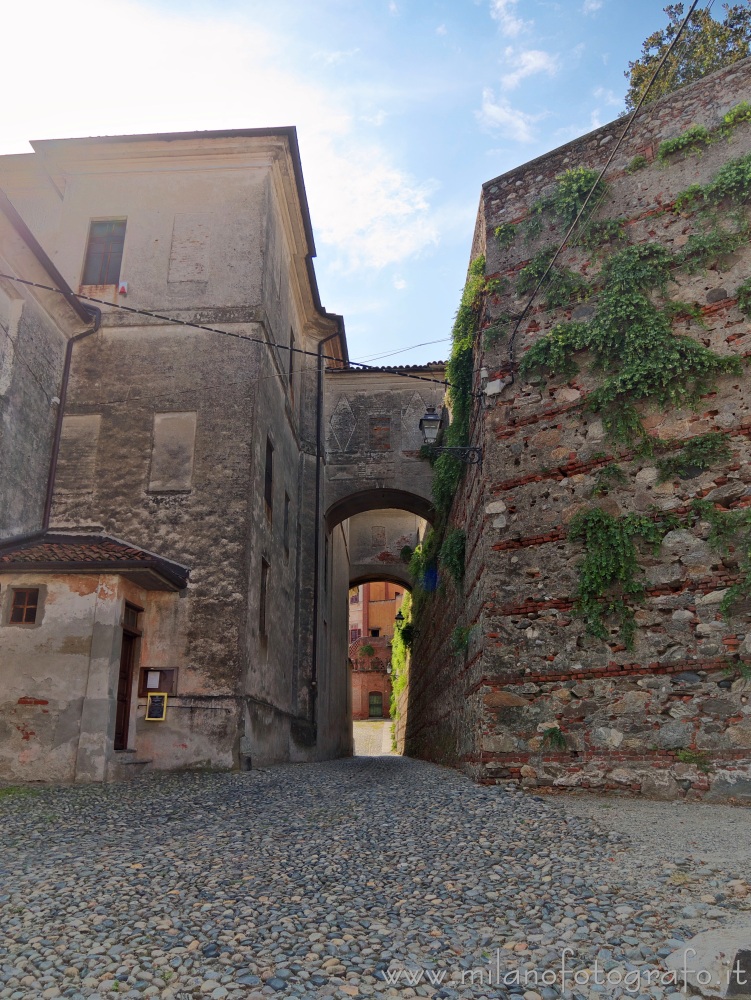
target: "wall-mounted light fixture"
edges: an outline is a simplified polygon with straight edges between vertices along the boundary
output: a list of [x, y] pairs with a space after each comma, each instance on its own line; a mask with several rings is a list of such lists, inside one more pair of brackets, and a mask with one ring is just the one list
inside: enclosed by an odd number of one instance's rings
[[482, 449], [476, 446], [454, 447], [439, 446], [435, 444], [442, 421], [441, 415], [436, 412], [436, 407], [429, 405], [419, 424], [423, 437], [424, 443], [430, 451], [430, 455], [451, 454], [464, 464], [480, 464], [482, 460]]

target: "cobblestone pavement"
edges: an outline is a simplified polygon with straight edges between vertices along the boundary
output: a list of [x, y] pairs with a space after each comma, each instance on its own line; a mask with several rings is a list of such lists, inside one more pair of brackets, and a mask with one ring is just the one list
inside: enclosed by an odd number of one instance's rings
[[[632, 988], [636, 977], [665, 975], [661, 959], [696, 931], [734, 921], [747, 900], [727, 884], [727, 875], [705, 864], [696, 871], [688, 858], [633, 868], [624, 834], [599, 830], [590, 819], [567, 814], [562, 804], [510, 789], [477, 787], [450, 770], [391, 755], [232, 774], [151, 775], [129, 784], [56, 788], [0, 796], [0, 908], [0, 998], [108, 997], [214, 998], [404, 996], [537, 998], [680, 995], [670, 983]], [[568, 969], [579, 971], [579, 983], [554, 984], [564, 956]], [[611, 977], [607, 986], [595, 984], [596, 975]]]
[[363, 720], [353, 722], [354, 746], [354, 753], [358, 756], [376, 756], [393, 753], [391, 739], [391, 720]]

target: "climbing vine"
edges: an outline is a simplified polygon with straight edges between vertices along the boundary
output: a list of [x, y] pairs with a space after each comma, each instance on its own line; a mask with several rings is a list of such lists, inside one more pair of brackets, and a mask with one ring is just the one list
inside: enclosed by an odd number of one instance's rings
[[663, 482], [675, 476], [686, 478], [717, 463], [729, 460], [732, 455], [727, 434], [722, 432], [712, 432], [694, 438], [687, 442], [677, 451], [665, 458], [659, 459], [655, 462], [659, 474], [658, 481]]
[[[602, 384], [588, 396], [587, 407], [602, 414], [605, 427], [613, 441], [631, 445], [648, 437], [633, 403], [642, 400], [653, 402], [663, 407], [692, 405], [713, 388], [717, 376], [726, 373], [741, 373], [741, 361], [735, 357], [719, 356], [689, 336], [673, 334], [670, 309], [665, 301], [675, 257], [656, 242], [625, 247], [605, 260], [600, 273], [602, 286], [597, 298], [597, 315], [589, 322], [561, 323], [532, 346], [520, 363], [520, 373], [524, 378], [535, 372], [571, 376], [579, 370], [572, 356], [583, 349], [592, 353], [595, 367], [606, 373]], [[663, 304], [658, 306], [652, 299], [655, 294], [662, 296]]]
[[465, 532], [460, 529], [452, 529], [446, 534], [439, 553], [439, 564], [447, 570], [457, 586], [461, 587], [464, 578], [466, 538]]
[[[569, 268], [554, 265], [548, 272], [543, 292], [547, 309], [566, 305], [573, 300], [584, 299], [588, 293], [588, 284], [580, 275]], [[555, 253], [555, 249], [545, 249], [536, 254], [519, 273], [516, 285], [517, 295], [524, 296], [533, 291], [546, 273]]]
[[569, 539], [584, 541], [585, 554], [579, 573], [579, 583], [576, 598], [576, 608], [585, 620], [587, 629], [592, 635], [602, 639], [610, 638], [606, 622], [607, 616], [614, 616], [618, 622], [622, 638], [627, 648], [632, 648], [635, 631], [635, 622], [632, 604], [644, 598], [644, 586], [636, 576], [639, 569], [635, 539], [640, 538], [657, 550], [665, 534], [680, 523], [675, 516], [656, 512], [652, 516], [633, 514], [617, 517], [598, 507], [578, 513], [570, 524]]
[[400, 695], [406, 688], [408, 681], [408, 659], [414, 636], [414, 626], [412, 620], [412, 597], [407, 591], [402, 600], [400, 611], [404, 620], [400, 623], [396, 621], [391, 647], [392, 687], [390, 707], [390, 714], [392, 719], [397, 719], [399, 715], [398, 707]]
[[712, 135], [704, 125], [692, 125], [679, 136], [666, 140], [658, 146], [657, 158], [660, 163], [665, 163], [673, 154], [699, 150], [712, 142]]

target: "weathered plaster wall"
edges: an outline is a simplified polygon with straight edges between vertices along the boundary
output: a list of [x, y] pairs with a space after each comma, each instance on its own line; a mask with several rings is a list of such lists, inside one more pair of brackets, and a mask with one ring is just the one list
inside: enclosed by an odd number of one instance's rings
[[[583, 547], [567, 538], [567, 526], [576, 512], [597, 504], [614, 515], [657, 508], [682, 514], [693, 497], [705, 497], [730, 510], [748, 505], [751, 474], [748, 445], [749, 395], [745, 377], [724, 377], [696, 411], [642, 409], [648, 431], [666, 440], [684, 440], [716, 429], [729, 432], [733, 459], [694, 478], [658, 483], [654, 463], [612, 446], [598, 418], [582, 405], [601, 378], [584, 364], [575, 379], [502, 384], [511, 370], [507, 340], [485, 350], [478, 337], [477, 368], [488, 367], [486, 398], [480, 419], [484, 452], [481, 489], [471, 469], [452, 516], [467, 532], [467, 572], [462, 599], [451, 590], [433, 603], [430, 634], [421, 634], [413, 658], [407, 740], [419, 753], [451, 759], [479, 780], [522, 780], [531, 786], [625, 788], [662, 796], [747, 796], [751, 791], [748, 684], [738, 676], [738, 658], [748, 659], [751, 635], [744, 605], [726, 622], [718, 612], [723, 591], [737, 576], [737, 556], [724, 557], [706, 543], [707, 524], [670, 531], [657, 554], [639, 552], [648, 593], [636, 612], [638, 628], [633, 651], [626, 649], [614, 627], [607, 642], [589, 636], [573, 605]], [[746, 124], [699, 156], [679, 157], [665, 168], [654, 163], [631, 175], [624, 169], [638, 153], [653, 161], [659, 143], [696, 123], [714, 127], [729, 108], [751, 97], [751, 64], [748, 60], [650, 106], [638, 119], [606, 175], [610, 190], [598, 217], [626, 217], [630, 243], [657, 242], [675, 251], [686, 244], [695, 222], [689, 215], [671, 210], [676, 194], [692, 183], [708, 181], [726, 160], [751, 150], [751, 131]], [[601, 169], [624, 123], [618, 121], [484, 185], [479, 228], [472, 254], [487, 253], [487, 275], [508, 280], [508, 292], [488, 297], [481, 325], [490, 326], [503, 312], [518, 315], [526, 301], [513, 293], [517, 274], [536, 250], [562, 238], [565, 230], [555, 225], [530, 244], [520, 236], [504, 251], [492, 236], [499, 223], [520, 221], [564, 169], [579, 166]], [[670, 297], [699, 304], [705, 327], [678, 320], [674, 330], [697, 338], [719, 353], [745, 356], [751, 344], [748, 322], [738, 310], [733, 290], [748, 276], [749, 252], [746, 245], [691, 277], [677, 271]], [[537, 301], [515, 339], [515, 360], [558, 321], [592, 316], [590, 304], [548, 311]], [[599, 499], [591, 497], [598, 468], [620, 460], [627, 482]], [[445, 651], [454, 623], [473, 627], [467, 654], [451, 663]], [[597, 261], [582, 248], [566, 248], [560, 262], [582, 273], [596, 272]], [[543, 733], [556, 725], [565, 736], [565, 751], [551, 746]]]
[[[87, 327], [59, 295], [37, 291], [10, 280], [1, 280], [0, 285], [0, 539], [31, 532], [41, 526], [47, 480], [67, 341], [72, 336], [80, 333]], [[51, 279], [0, 211], [0, 271], [49, 285]]]
[[352, 585], [368, 580], [385, 579], [408, 586], [412, 585], [407, 564], [401, 554], [404, 547], [415, 548], [425, 523], [423, 519], [406, 511], [392, 510], [375, 510], [349, 517], [351, 569], [350, 578]]
[[[335, 520], [376, 508], [400, 508], [426, 517], [432, 506], [430, 465], [418, 457], [423, 438], [418, 424], [429, 404], [440, 408], [444, 397], [443, 370], [439, 365], [413, 372], [425, 379], [411, 379], [386, 371], [335, 370], [327, 373], [325, 427], [327, 466], [326, 489], [326, 512]], [[394, 499], [394, 490], [401, 494]]]
[[[38, 144], [37, 155], [66, 180], [53, 222], [43, 228], [51, 255], [73, 285], [80, 283], [91, 218], [127, 219], [121, 278], [128, 281], [127, 300], [118, 299], [114, 286], [92, 292], [114, 302], [156, 310], [227, 330], [226, 337], [105, 309], [101, 332], [75, 346], [53, 515], [54, 527], [98, 528], [192, 567], [188, 592], [167, 607], [164, 630], [148, 610], [140, 659], [178, 669], [179, 685], [165, 724], [137, 724], [137, 751], [156, 766], [239, 766], [347, 752], [349, 725], [346, 702], [346, 628], [324, 647], [324, 617], [335, 631], [346, 606], [347, 571], [340, 569], [327, 597], [314, 604], [314, 573], [323, 574], [324, 532], [314, 528], [324, 509], [315, 498], [324, 463], [316, 446], [319, 400], [316, 358], [296, 355], [290, 372], [290, 330], [296, 347], [315, 353], [320, 339], [337, 335], [337, 323], [317, 307], [306, 261], [311, 250], [286, 137], [198, 137], [169, 142], [158, 140], [64, 141]], [[0, 161], [0, 173], [24, 208], [41, 182], [31, 163]], [[316, 743], [315, 682], [327, 688], [330, 707]], [[274, 447], [271, 509], [264, 499], [267, 437]], [[267, 568], [266, 629], [261, 635], [261, 581], [264, 562]], [[319, 656], [313, 665], [314, 615], [318, 615]], [[341, 551], [343, 528], [332, 542]], [[327, 652], [335, 665], [329, 679]]]

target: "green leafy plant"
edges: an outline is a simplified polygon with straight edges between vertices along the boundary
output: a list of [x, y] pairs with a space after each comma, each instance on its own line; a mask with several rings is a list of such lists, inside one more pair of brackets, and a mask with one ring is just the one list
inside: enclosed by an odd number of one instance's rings
[[460, 529], [452, 529], [446, 533], [439, 552], [439, 564], [449, 572], [457, 587], [461, 587], [464, 578], [466, 538], [465, 532]]
[[710, 773], [710, 760], [707, 754], [700, 751], [688, 749], [677, 750], [676, 756], [679, 761], [683, 763], [696, 766], [697, 770], [705, 774]]
[[664, 458], [657, 460], [655, 464], [659, 473], [658, 481], [663, 482], [676, 476], [680, 478], [687, 476], [695, 469], [700, 470], [706, 469], [717, 463], [727, 461], [732, 457], [728, 434], [721, 432], [712, 432], [692, 439], [677, 451]]
[[751, 509], [725, 510], [718, 508], [710, 500], [696, 499], [691, 502], [690, 513], [690, 520], [706, 522], [709, 526], [708, 543], [725, 557], [729, 557], [737, 548], [740, 550], [738, 558], [739, 575], [736, 583], [727, 589], [720, 606], [720, 612], [727, 618], [730, 614], [734, 603], [738, 600], [751, 596]]
[[744, 281], [736, 290], [737, 301], [738, 307], [743, 314], [751, 319], [751, 278]]
[[373, 646], [369, 644], [364, 644], [366, 645], [361, 646], [358, 653], [359, 657], [371, 657], [375, 655], [375, 650]]
[[687, 242], [676, 257], [676, 262], [680, 265], [690, 274], [694, 274], [705, 268], [709, 264], [734, 251], [748, 239], [748, 228], [746, 224], [734, 232], [726, 231], [715, 225], [711, 229], [693, 234], [689, 238]]
[[486, 327], [483, 333], [483, 345], [485, 349], [489, 349], [496, 345], [507, 337], [510, 327], [513, 318], [507, 313], [501, 313], [490, 326]]
[[484, 289], [488, 294], [498, 295], [505, 294], [509, 286], [507, 279], [503, 278], [494, 278], [486, 281]]
[[618, 463], [612, 463], [603, 467], [596, 472], [594, 476], [595, 483], [591, 492], [592, 497], [607, 494], [610, 490], [615, 488], [628, 482], [628, 478]]
[[409, 655], [414, 639], [414, 624], [412, 620], [412, 596], [408, 591], [403, 597], [400, 609], [403, 619], [402, 623], [396, 622], [391, 645], [392, 691], [391, 689], [390, 714], [393, 719], [397, 719], [399, 715], [399, 700], [408, 683], [408, 671]]
[[562, 751], [567, 749], [567, 740], [565, 735], [558, 726], [550, 726], [543, 731], [542, 738], [542, 746], [558, 751]]
[[495, 238], [498, 245], [501, 250], [506, 250], [512, 245], [516, 237], [517, 231], [517, 227], [511, 223], [503, 223], [495, 228], [494, 233]]
[[572, 244], [594, 251], [606, 244], [611, 244], [625, 240], [625, 226], [626, 220], [622, 218], [613, 218], [601, 220], [590, 220], [575, 233], [572, 238]]
[[548, 273], [541, 290], [544, 295], [547, 308], [563, 307], [573, 300], [582, 299], [588, 294], [588, 285], [580, 275], [569, 268], [555, 265], [547, 271], [555, 252], [553, 249], [544, 249], [537, 253], [519, 273], [515, 290], [519, 296], [524, 296], [534, 291], [541, 279]]
[[603, 414], [603, 423], [612, 440], [627, 444], [640, 441], [650, 447], [634, 403], [642, 399], [663, 407], [695, 405], [704, 394], [712, 389], [718, 376], [727, 373], [741, 374], [742, 366], [738, 357], [721, 357], [688, 336], [673, 334], [669, 308], [656, 305], [652, 298], [656, 291], [666, 298], [674, 260], [669, 251], [658, 244], [651, 243], [626, 247], [606, 259], [601, 270], [602, 287], [598, 296], [596, 314], [589, 323], [575, 322], [558, 324], [544, 337], [535, 342], [521, 360], [519, 368], [523, 377], [536, 372], [569, 377], [579, 371], [573, 357], [576, 352], [586, 350], [591, 353], [594, 368], [604, 372], [604, 381], [588, 397], [587, 408]]
[[0, 798], [23, 797], [32, 797], [39, 794], [38, 790], [24, 786], [7, 785], [7, 786], [0, 786]]
[[406, 545], [401, 548], [400, 553], [400, 559], [404, 564], [409, 564], [411, 560], [414, 553], [414, 549], [410, 545]]
[[721, 130], [724, 136], [729, 136], [733, 132], [735, 128], [741, 124], [751, 121], [751, 104], [745, 101], [743, 101], [733, 107], [723, 116]]
[[[748, 56], [751, 37], [751, 9], [744, 3], [724, 4], [724, 18], [718, 20], [710, 14], [711, 7], [700, 7], [691, 12], [681, 38], [681, 44], [672, 46], [684, 21], [684, 3], [673, 3], [664, 8], [669, 20], [666, 27], [651, 34], [644, 41], [640, 58], [630, 63], [625, 75], [629, 80], [629, 88], [626, 97], [626, 110], [634, 110], [646, 92], [646, 103], [652, 102], [684, 85]], [[652, 79], [658, 66], [661, 71], [654, 81]]]
[[680, 135], [662, 142], [658, 148], [657, 158], [660, 163], [665, 163], [673, 154], [681, 152], [695, 151], [705, 147], [711, 143], [712, 139], [711, 134], [704, 125], [693, 125]]
[[637, 154], [625, 168], [625, 173], [632, 174], [649, 166], [649, 162], [644, 154]]
[[452, 631], [451, 640], [452, 649], [456, 655], [466, 652], [469, 647], [471, 632], [471, 627], [463, 626], [458, 626]]
[[604, 640], [609, 638], [606, 617], [613, 616], [617, 619], [621, 635], [627, 648], [632, 648], [635, 631], [635, 623], [631, 603], [642, 600], [644, 593], [644, 586], [637, 578], [638, 562], [634, 538], [640, 538], [657, 550], [665, 534], [680, 523], [675, 516], [657, 513], [653, 516], [634, 514], [616, 517], [598, 507], [581, 512], [572, 519], [569, 529], [569, 539], [584, 542], [585, 558], [579, 569], [579, 583], [576, 598], [576, 610], [584, 618], [588, 632]]

